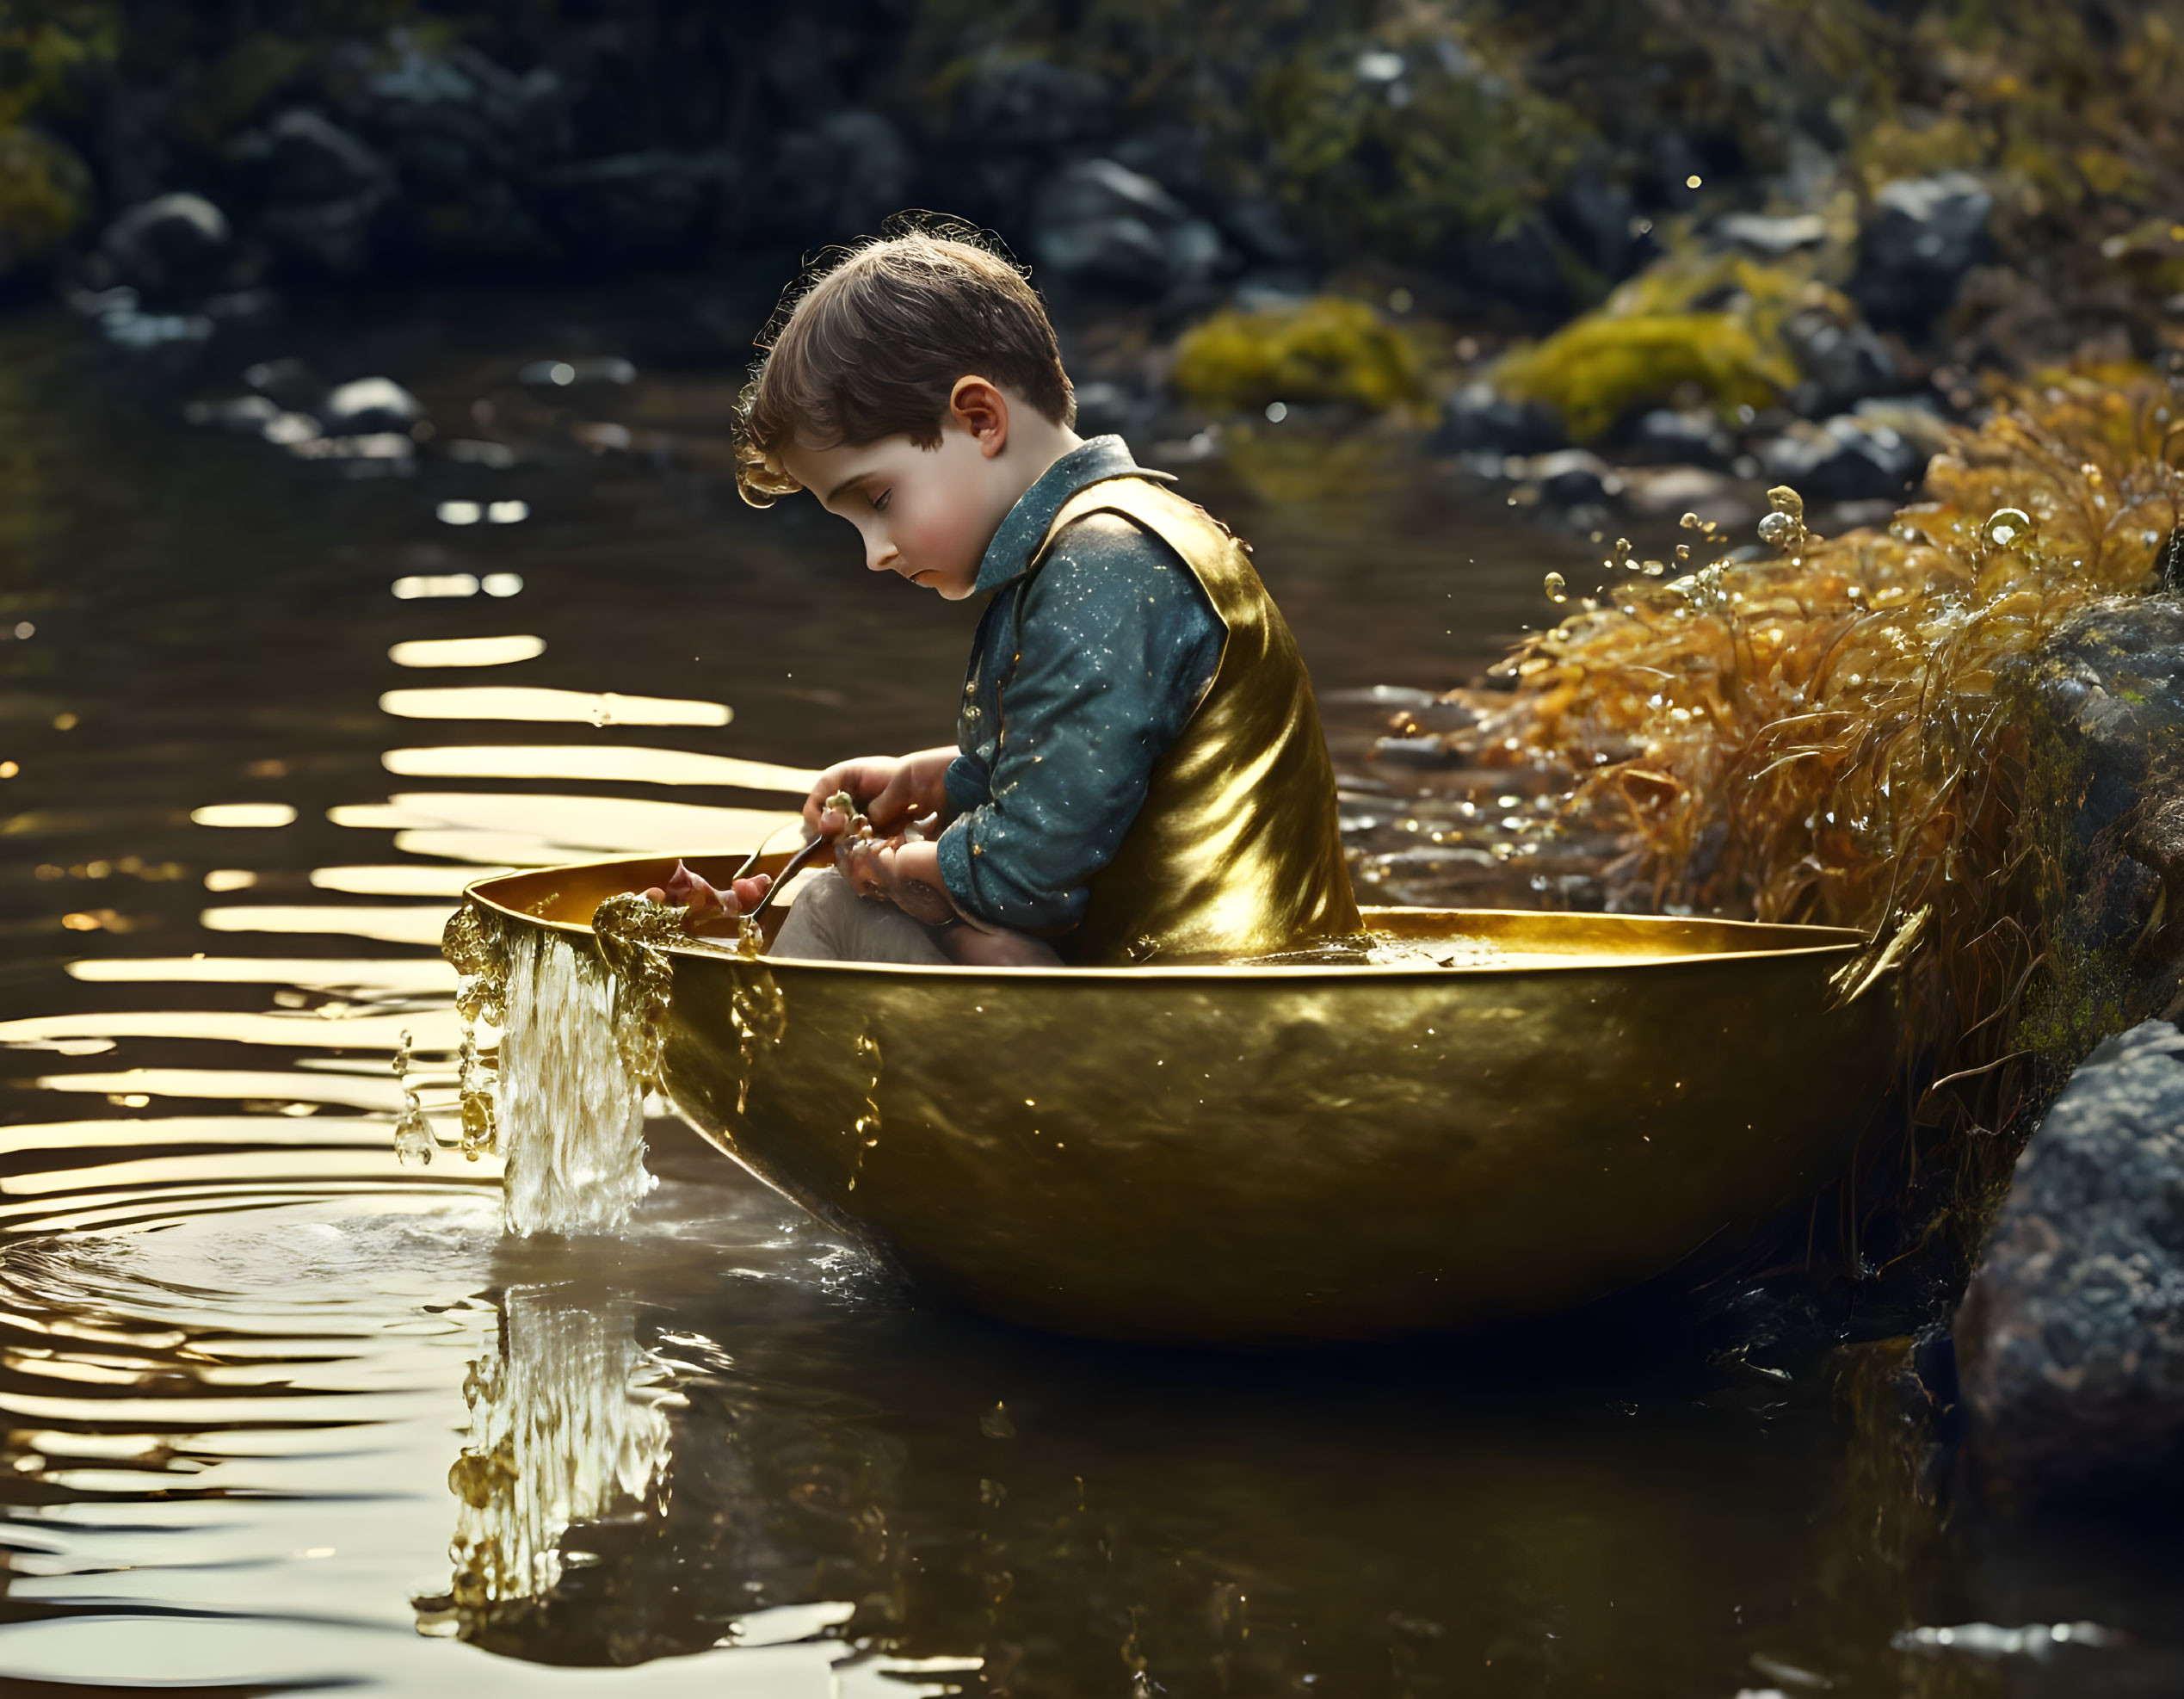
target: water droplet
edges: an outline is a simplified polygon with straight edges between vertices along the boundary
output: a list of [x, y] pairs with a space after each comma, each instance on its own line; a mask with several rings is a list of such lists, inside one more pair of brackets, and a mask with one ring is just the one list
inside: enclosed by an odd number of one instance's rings
[[1802, 529], [1797, 521], [1786, 514], [1776, 510], [1761, 517], [1757, 528], [1760, 540], [1772, 547], [1786, 549], [1793, 543]]
[[1543, 588], [1549, 600], [1553, 603], [1561, 604], [1567, 602], [1566, 582], [1563, 575], [1555, 571], [1546, 573], [1543, 581]]
[[1787, 516], [1802, 526], [1805, 513], [1804, 500], [1797, 491], [1786, 485], [1771, 487], [1767, 493], [1770, 506], [1774, 512]]
[[429, 1165], [434, 1152], [435, 1143], [429, 1121], [421, 1110], [412, 1108], [403, 1115], [398, 1124], [394, 1137], [394, 1148], [398, 1160], [405, 1164], [415, 1162], [422, 1165]]
[[1986, 521], [1981, 530], [1982, 540], [1991, 548], [2006, 548], [2020, 542], [2030, 533], [2033, 522], [2029, 516], [2020, 509], [2005, 508], [1997, 510]]

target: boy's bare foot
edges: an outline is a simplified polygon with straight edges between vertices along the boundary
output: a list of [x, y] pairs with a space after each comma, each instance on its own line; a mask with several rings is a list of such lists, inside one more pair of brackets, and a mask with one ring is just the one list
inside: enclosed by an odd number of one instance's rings
[[647, 888], [642, 894], [650, 900], [688, 908], [683, 924], [687, 930], [715, 920], [732, 917], [749, 910], [762, 899], [773, 882], [770, 875], [762, 874], [734, 881], [727, 891], [718, 890], [680, 861], [664, 886]]

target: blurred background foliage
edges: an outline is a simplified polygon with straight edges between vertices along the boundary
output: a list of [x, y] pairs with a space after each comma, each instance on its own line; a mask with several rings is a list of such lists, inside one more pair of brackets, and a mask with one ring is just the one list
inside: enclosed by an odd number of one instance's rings
[[[0, 287], [129, 286], [185, 305], [222, 286], [472, 273], [541, 279], [665, 270], [776, 279], [801, 253], [870, 231], [900, 207], [927, 206], [983, 222], [1031, 263], [1063, 315], [1140, 326], [1103, 344], [1117, 381], [1241, 407], [1274, 392], [1367, 409], [1411, 405], [1460, 375], [1405, 319], [1476, 331], [1489, 354], [1569, 327], [1495, 370], [1511, 398], [1558, 411], [1573, 438], [1591, 441], [1648, 405], [1811, 411], [1855, 398], [1808, 357], [1814, 335], [1879, 340], [1892, 379], [1916, 385], [1938, 368], [2030, 369], [2081, 355], [2150, 358], [2174, 338], [2184, 289], [2184, 0], [1582, 0], [1544, 9], [1502, 0], [841, 0], [796, 8], [679, 0], [0, 0]], [[177, 192], [201, 198], [188, 221], [126, 220], [129, 209]], [[1367, 302], [1379, 326], [1311, 302]], [[1294, 378], [1301, 326], [1322, 349]], [[190, 244], [219, 250], [219, 266], [186, 263]]]

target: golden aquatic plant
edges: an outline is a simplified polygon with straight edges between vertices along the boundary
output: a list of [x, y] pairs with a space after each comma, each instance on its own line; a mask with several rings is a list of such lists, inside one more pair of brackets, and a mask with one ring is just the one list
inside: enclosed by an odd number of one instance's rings
[[1915, 1106], [1921, 1120], [1989, 1152], [1959, 1165], [1975, 1190], [1997, 1182], [2010, 1154], [1997, 1138], [2033, 1083], [2019, 1013], [2028, 992], [2056, 994], [2062, 964], [2046, 958], [2042, 880], [2053, 881], [2057, 854], [2043, 835], [2076, 800], [2067, 774], [2043, 770], [2018, 683], [2040, 641], [2102, 598], [2150, 590], [2184, 506], [2184, 403], [2174, 389], [2138, 370], [2055, 376], [2025, 388], [1931, 464], [1925, 496], [1887, 527], [1824, 540], [1808, 532], [1795, 493], [1780, 490], [1761, 532], [1775, 547], [1765, 559], [1725, 559], [1670, 579], [1637, 571], [1502, 662], [1515, 691], [1464, 737], [1491, 759], [1558, 763], [1574, 776], [1568, 815], [1619, 830], [1628, 853], [1612, 872], [1634, 901], [1669, 909], [1859, 927], [1903, 965], [1908, 1061], [1934, 1078]]
[[673, 965], [666, 952], [669, 947], [687, 942], [682, 906], [652, 901], [639, 893], [612, 894], [598, 905], [591, 920], [598, 956], [613, 977], [611, 1022], [623, 1064], [630, 1077], [647, 1090], [657, 1084], [673, 978]]

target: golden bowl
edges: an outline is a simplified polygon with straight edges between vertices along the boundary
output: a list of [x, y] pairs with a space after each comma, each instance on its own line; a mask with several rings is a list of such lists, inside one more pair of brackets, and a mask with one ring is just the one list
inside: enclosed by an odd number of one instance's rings
[[[916, 967], [747, 957], [705, 942], [670, 948], [674, 979], [660, 1080], [675, 1109], [724, 1152], [922, 1288], [1008, 1319], [1068, 1333], [1128, 1340], [1255, 1344], [1455, 1327], [1564, 1309], [1659, 1276], [1712, 1241], [1730, 1242], [1827, 1179], [1888, 1083], [1900, 1023], [1892, 973], [1846, 998], [1830, 985], [1866, 941], [1839, 929], [1626, 916], [1391, 908], [1364, 911], [1376, 932], [1478, 947], [1480, 966], [1245, 965], [1048, 969]], [[474, 885], [469, 898], [505, 926], [549, 926], [588, 948], [593, 910], [608, 895], [663, 882], [674, 859], [648, 856], [506, 875]], [[736, 859], [697, 856], [692, 867], [719, 880]]]

